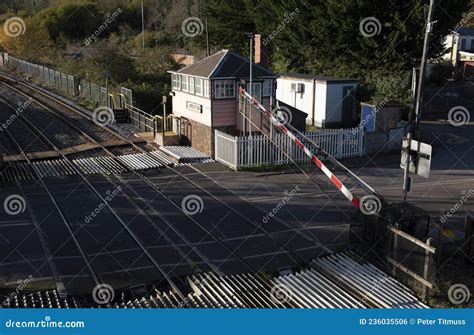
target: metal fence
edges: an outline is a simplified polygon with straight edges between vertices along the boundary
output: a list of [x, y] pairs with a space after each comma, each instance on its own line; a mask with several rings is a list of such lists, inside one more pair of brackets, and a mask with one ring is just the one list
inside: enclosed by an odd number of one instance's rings
[[402, 282], [418, 293], [421, 299], [425, 301], [434, 288], [435, 278], [436, 273], [435, 256], [436, 249], [431, 244], [431, 239], [429, 238], [425, 241], [421, 241], [406, 233], [394, 227], [390, 227], [388, 233], [387, 255], [386, 257], [388, 266], [394, 276], [398, 277]]
[[31, 77], [35, 79], [39, 80], [43, 82], [48, 86], [54, 88], [58, 91], [70, 96], [77, 96], [77, 90], [76, 86], [77, 82], [75, 77], [48, 68], [44, 66], [35, 64], [21, 60], [9, 55], [7, 65], [8, 67], [17, 69]]
[[125, 106], [128, 111], [129, 118], [131, 123], [141, 130], [145, 132], [153, 132], [155, 131], [154, 124], [154, 120], [152, 115], [144, 111], [130, 105], [126, 104], [126, 106]]
[[[42, 82], [48, 86], [60, 92], [72, 97], [77, 97], [81, 99], [86, 100], [101, 106], [118, 107], [113, 104], [114, 99], [109, 98], [114, 92], [108, 88], [96, 84], [49, 68], [44, 66], [35, 64], [18, 59], [6, 53], [1, 53], [1, 61], [3, 66], [7, 66], [11, 68], [16, 69]], [[124, 87], [120, 87], [116, 95], [122, 97], [127, 105], [133, 106], [133, 94], [131, 90]]]
[[[403, 202], [397, 203], [385, 204], [378, 215], [365, 215], [359, 211], [353, 216], [349, 235], [351, 248], [360, 252], [366, 259], [376, 263], [381, 267], [385, 267], [386, 271], [396, 277], [425, 301], [433, 291], [435, 285], [436, 265], [436, 259], [439, 253], [433, 246], [432, 240], [428, 238], [429, 234], [430, 218], [427, 212], [415, 206]], [[396, 223], [392, 223], [396, 217]]]
[[[273, 134], [271, 138], [264, 135], [255, 135], [242, 137], [232, 136], [216, 130], [215, 135], [215, 147], [216, 159], [234, 169], [238, 169], [242, 167], [256, 167], [264, 165], [274, 165], [289, 164], [293, 162], [300, 163], [309, 163], [310, 159], [302, 150], [294, 145], [293, 141], [284, 134]], [[359, 157], [363, 155], [363, 144], [364, 132], [354, 129], [349, 129], [324, 130], [316, 132], [310, 132], [304, 133], [307, 137], [316, 143], [331, 155], [338, 159], [352, 157]]]

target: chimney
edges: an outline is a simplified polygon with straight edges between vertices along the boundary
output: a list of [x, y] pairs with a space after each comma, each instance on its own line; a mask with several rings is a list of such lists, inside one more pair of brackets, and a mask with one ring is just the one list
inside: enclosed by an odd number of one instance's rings
[[255, 47], [254, 51], [255, 53], [254, 58], [254, 62], [266, 68], [270, 67], [269, 66], [269, 53], [270, 51], [268, 45], [265, 41], [261, 34], [255, 34], [254, 39]]

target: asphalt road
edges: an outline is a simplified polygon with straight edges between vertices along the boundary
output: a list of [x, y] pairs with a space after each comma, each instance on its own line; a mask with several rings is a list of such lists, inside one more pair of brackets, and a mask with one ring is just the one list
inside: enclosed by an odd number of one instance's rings
[[[317, 183], [325, 184], [318, 176], [310, 180], [298, 173], [268, 175], [264, 182], [256, 183], [252, 173], [236, 173], [216, 164], [177, 168], [178, 174], [168, 169], [163, 169], [146, 172], [147, 178], [163, 192], [164, 196], [132, 174], [87, 177], [93, 186], [104, 196], [115, 194], [109, 205], [134, 233], [166, 274], [172, 278], [180, 278], [198, 271], [213, 270], [227, 274], [231, 273], [275, 271], [282, 268], [307, 264], [312, 259], [331, 250], [340, 250], [348, 243], [348, 223], [355, 210], [337, 194], [323, 195]], [[53, 204], [40, 184], [34, 181], [24, 181], [18, 184], [4, 184], [0, 191], [0, 199], [2, 203], [9, 195], [20, 194], [26, 199], [26, 211], [16, 216], [2, 215], [0, 219], [1, 253], [0, 271], [4, 286], [33, 275], [36, 282], [46, 281], [46, 286], [58, 281], [64, 282], [69, 294], [89, 294], [94, 286], [90, 272]], [[91, 265], [103, 281], [117, 289], [145, 282], [165, 284], [163, 276], [131, 238], [117, 219], [92, 191], [76, 176], [47, 178], [46, 183], [71, 226]], [[184, 198], [191, 195], [202, 199], [202, 210], [190, 216], [184, 215], [181, 206]], [[240, 192], [251, 187], [258, 197], [245, 201]], [[216, 170], [210, 178], [198, 172], [196, 168]], [[224, 181], [227, 177], [239, 185], [233, 188]], [[40, 228], [36, 230], [31, 217], [34, 217]], [[273, 217], [267, 216], [273, 209], [277, 209]], [[40, 244], [42, 235], [46, 245]], [[214, 178], [217, 172], [221, 178]], [[92, 219], [91, 212], [97, 212]]]

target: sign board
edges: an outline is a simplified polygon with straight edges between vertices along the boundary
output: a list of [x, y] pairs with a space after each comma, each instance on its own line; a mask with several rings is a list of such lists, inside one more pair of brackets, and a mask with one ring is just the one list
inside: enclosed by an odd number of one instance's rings
[[[414, 140], [411, 140], [411, 160], [409, 168], [409, 172], [416, 174], [425, 178], [429, 178], [432, 152], [432, 148], [431, 145]], [[407, 157], [408, 139], [404, 137], [403, 141], [401, 159], [400, 167], [405, 170], [405, 166]]]
[[194, 111], [192, 112], [202, 113], [202, 105], [189, 101], [187, 101], [186, 104], [186, 108], [189, 110]]

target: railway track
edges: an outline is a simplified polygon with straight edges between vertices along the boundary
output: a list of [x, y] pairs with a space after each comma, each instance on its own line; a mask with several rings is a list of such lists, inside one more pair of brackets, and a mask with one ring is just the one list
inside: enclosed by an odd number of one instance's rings
[[[184, 212], [179, 201], [174, 197], [169, 196], [152, 181], [132, 165], [140, 166], [141, 161], [136, 159], [136, 155], [140, 155], [147, 160], [159, 164], [163, 164], [173, 177], [184, 183], [211, 202], [227, 209], [233, 218], [241, 221], [247, 235], [256, 231], [273, 244], [274, 254], [282, 254], [294, 264], [298, 264], [307, 261], [309, 257], [303, 257], [300, 253], [277, 237], [273, 230], [268, 231], [258, 224], [255, 219], [244, 214], [233, 208], [227, 203], [222, 201], [205, 188], [204, 184], [209, 182], [209, 178], [201, 172], [200, 181], [194, 181], [176, 169], [170, 166], [159, 157], [153, 155], [123, 136], [106, 127], [102, 129], [113, 137], [127, 143], [133, 152], [128, 158], [117, 155], [107, 148], [100, 145], [99, 139], [104, 139], [85, 132], [91, 129], [78, 126], [83, 122], [72, 122], [78, 118], [85, 119], [91, 123], [91, 116], [41, 91], [36, 91], [35, 95], [41, 95], [45, 99], [50, 100], [62, 108], [53, 110], [50, 103], [37, 102], [63, 122], [90, 142], [96, 144], [105, 153], [104, 157], [121, 166], [146, 185], [152, 189], [163, 199], [180, 213], [184, 214], [182, 221], [190, 221], [201, 231], [197, 236], [211, 236], [227, 254], [225, 261], [230, 258], [236, 259], [245, 266], [245, 271], [259, 272], [260, 267], [248, 262], [242, 250], [243, 244], [230, 246], [228, 241], [220, 235], [215, 225], [203, 222], [204, 218], [196, 218]], [[167, 222], [164, 216], [159, 215], [158, 211], [151, 206], [146, 210], [154, 213], [153, 219], [157, 215], [165, 221], [161, 231], [172, 231], [193, 252], [213, 270], [219, 273], [220, 269], [219, 265], [213, 264], [189, 237], [185, 237], [177, 226], [176, 222]], [[100, 198], [100, 194], [87, 180], [86, 176], [75, 165], [73, 161], [67, 158], [64, 154], [60, 153], [62, 159], [70, 164], [66, 168], [81, 176], [90, 188]], [[297, 230], [298, 241], [305, 241], [304, 246], [316, 246], [328, 252], [327, 248], [323, 247], [318, 239], [304, 234]], [[22, 88], [27, 87], [30, 91], [35, 89], [24, 83], [17, 82]], [[127, 182], [124, 178], [119, 175], [115, 177], [120, 182]], [[126, 228], [125, 224], [115, 212], [116, 219]], [[24, 96], [29, 97], [26, 93], [14, 88]], [[137, 195], [136, 191], [130, 187], [129, 191]], [[134, 202], [135, 208], [140, 208], [138, 202]], [[146, 248], [141, 246], [142, 251], [147, 255]], [[140, 242], [136, 236], [134, 238], [138, 245]], [[221, 188], [228, 196], [230, 192]], [[130, 235], [134, 236], [133, 231], [129, 231]], [[148, 254], [150, 260], [154, 259]], [[73, 112], [77, 117], [72, 117]]]
[[[153, 265], [160, 273], [177, 295], [183, 298], [185, 297], [176, 284], [151, 255], [135, 234], [122, 219], [107, 201], [100, 190], [93, 186], [77, 167], [63, 154], [61, 150], [52, 143], [35, 124], [24, 115], [20, 115], [21, 120], [45, 143], [59, 153], [65, 161], [69, 162], [69, 168], [75, 171], [81, 178], [83, 183], [87, 185], [90, 190], [100, 199], [102, 204], [105, 204], [116, 219], [121, 225], [124, 231], [126, 231], [136, 244], [147, 257]], [[79, 251], [84, 262], [89, 272], [92, 277], [96, 287], [102, 287], [106, 284], [97, 271], [95, 270], [89, 255], [86, 252], [82, 242], [76, 236], [78, 230], [74, 230], [60, 205], [50, 188], [41, 176], [37, 175], [39, 182], [53, 204], [56, 211], [60, 214], [62, 221], [75, 245]], [[7, 128], [6, 132], [9, 138], [23, 155], [29, 164], [34, 165], [25, 153], [23, 148]]]

